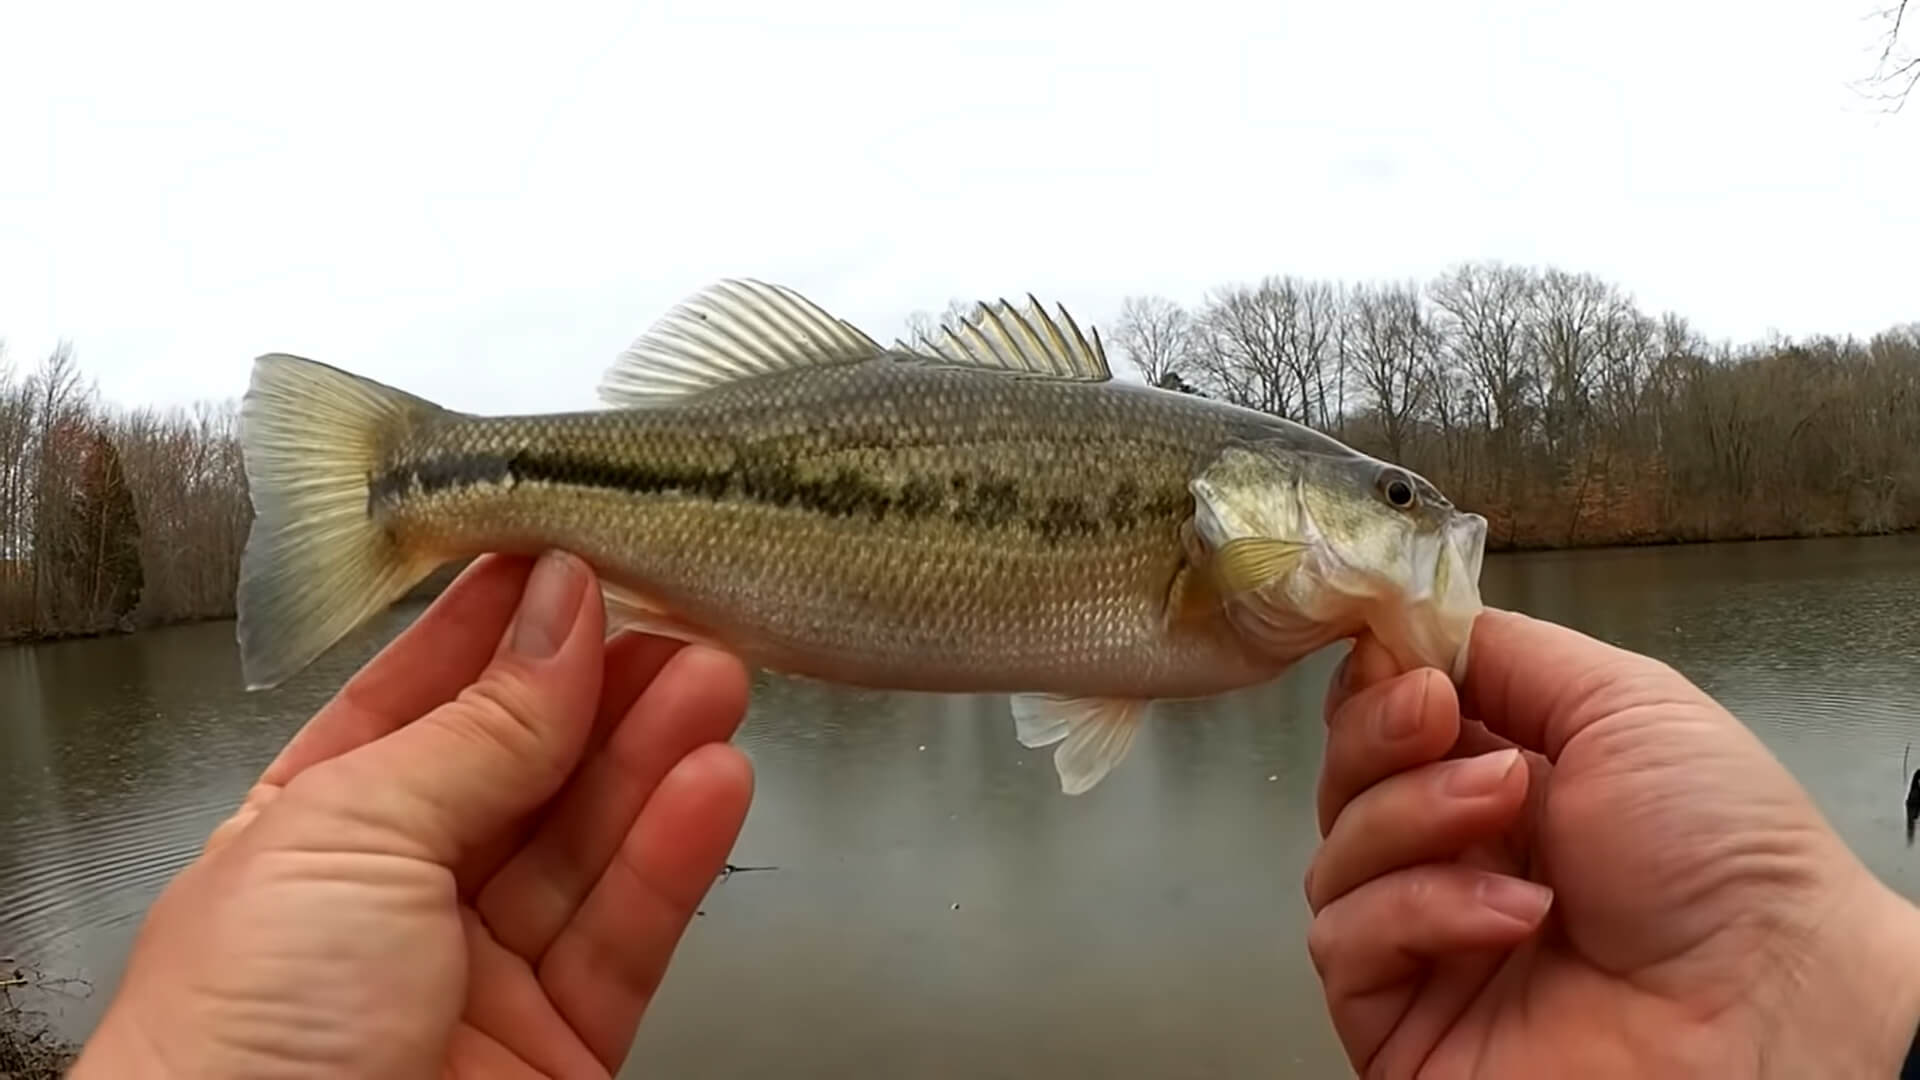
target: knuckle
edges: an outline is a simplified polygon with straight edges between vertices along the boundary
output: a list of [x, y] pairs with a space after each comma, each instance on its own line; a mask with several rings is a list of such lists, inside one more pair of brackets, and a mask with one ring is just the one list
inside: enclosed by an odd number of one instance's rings
[[1325, 983], [1337, 961], [1338, 945], [1337, 929], [1326, 917], [1317, 917], [1310, 923], [1306, 936], [1307, 953], [1319, 979]]
[[526, 680], [509, 671], [492, 671], [464, 690], [452, 705], [449, 725], [461, 734], [517, 760], [544, 762], [554, 756], [546, 751], [547, 740], [542, 735], [546, 705]]
[[1432, 874], [1416, 870], [1395, 875], [1389, 902], [1395, 922], [1399, 925], [1408, 925], [1424, 916], [1430, 911], [1435, 899], [1437, 884]]

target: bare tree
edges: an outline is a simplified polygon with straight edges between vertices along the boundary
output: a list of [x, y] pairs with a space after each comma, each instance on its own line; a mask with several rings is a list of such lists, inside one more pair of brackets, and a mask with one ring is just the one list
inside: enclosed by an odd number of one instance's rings
[[1533, 294], [1528, 326], [1532, 349], [1538, 360], [1543, 381], [1541, 399], [1543, 431], [1551, 447], [1567, 441], [1576, 446], [1585, 431], [1594, 383], [1598, 373], [1600, 352], [1611, 319], [1616, 317], [1619, 300], [1610, 287], [1592, 275], [1548, 269], [1540, 278]]
[[956, 326], [969, 320], [977, 313], [979, 304], [952, 297], [939, 315], [923, 310], [917, 310], [906, 316], [903, 342], [910, 347], [918, 346], [923, 341], [938, 340], [943, 327]]
[[1349, 295], [1347, 314], [1355, 375], [1382, 428], [1389, 457], [1402, 458], [1413, 423], [1432, 397], [1435, 361], [1441, 350], [1439, 326], [1429, 319], [1418, 287], [1409, 285], [1360, 286]]
[[1892, 111], [1899, 112], [1916, 85], [1920, 85], [1920, 54], [1906, 49], [1902, 37], [1906, 24], [1907, 0], [1899, 0], [1875, 14], [1884, 26], [1881, 50], [1877, 58], [1875, 71], [1868, 81], [1880, 89], [1873, 96], [1879, 100], [1889, 103]]
[[1180, 380], [1181, 371], [1189, 364], [1193, 348], [1193, 327], [1191, 318], [1182, 306], [1163, 297], [1135, 295], [1124, 298], [1111, 337], [1114, 345], [1151, 385], [1167, 387]]
[[1193, 367], [1203, 389], [1234, 403], [1313, 424], [1330, 424], [1328, 369], [1332, 366], [1339, 311], [1336, 291], [1332, 283], [1303, 281], [1292, 277], [1267, 277], [1254, 286], [1232, 285], [1217, 289], [1206, 299], [1192, 332]]
[[1447, 315], [1447, 337], [1457, 361], [1481, 399], [1481, 405], [1496, 430], [1508, 431], [1525, 422], [1525, 411], [1534, 381], [1528, 327], [1528, 312], [1537, 278], [1529, 269], [1493, 263], [1474, 263], [1458, 266], [1429, 285], [1432, 301]]

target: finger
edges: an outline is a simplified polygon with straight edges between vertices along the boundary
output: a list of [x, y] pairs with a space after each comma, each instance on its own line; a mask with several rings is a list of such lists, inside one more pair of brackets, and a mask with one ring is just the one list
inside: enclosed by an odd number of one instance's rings
[[1401, 667], [1382, 643], [1369, 631], [1363, 631], [1354, 638], [1353, 646], [1333, 675], [1323, 706], [1323, 718], [1330, 723], [1340, 708], [1357, 693], [1402, 673]]
[[617, 1071], [625, 1058], [637, 1026], [695, 909], [719, 874], [744, 821], [752, 793], [752, 770], [744, 755], [729, 744], [715, 742], [684, 758], [663, 780], [628, 833], [618, 853], [571, 922], [560, 933], [539, 966], [540, 980], [572, 1027], [611, 1071]]
[[265, 783], [257, 783], [247, 793], [236, 811], [212, 830], [203, 846], [203, 854], [211, 854], [227, 846], [255, 820], [277, 797], [281, 790], [278, 786]]
[[[645, 685], [657, 676], [664, 663], [682, 646], [682, 642], [624, 630], [607, 639], [604, 649], [601, 696], [592, 728], [578, 758], [582, 763], [593, 759]], [[539, 810], [490, 837], [456, 869], [460, 896], [472, 896], [524, 845], [539, 826], [543, 814]]]
[[586, 751], [590, 755], [605, 745], [645, 690], [655, 682], [670, 661], [687, 646], [683, 641], [624, 629], [607, 640], [603, 665], [603, 680], [593, 733], [588, 740]]
[[601, 686], [604, 612], [601, 603], [588, 603], [593, 572], [576, 556], [551, 551], [539, 560], [493, 661], [458, 697], [384, 737], [307, 771], [292, 781], [283, 797], [328, 799], [332, 813], [369, 827], [394, 851], [456, 867], [554, 793], [574, 767], [591, 726]]
[[1435, 763], [1389, 777], [1361, 793], [1343, 809], [1309, 867], [1305, 889], [1310, 908], [1316, 913], [1362, 884], [1420, 862], [1451, 860], [1471, 844], [1496, 836], [1512, 825], [1525, 803], [1528, 775], [1518, 749], [1508, 749], [1477, 757]]
[[1330, 721], [1318, 786], [1317, 803], [1321, 834], [1325, 836], [1347, 801], [1387, 776], [1443, 757], [1455, 743], [1460, 730], [1459, 712], [1452, 684], [1436, 670], [1421, 668], [1369, 686], [1351, 695]]
[[[1552, 892], [1531, 882], [1444, 862], [1411, 867], [1371, 881], [1324, 908], [1313, 920], [1307, 936], [1308, 953], [1321, 980], [1333, 1022], [1350, 1055], [1357, 1061], [1370, 1060], [1401, 1018], [1416, 980], [1435, 960], [1462, 953], [1517, 946], [1537, 929], [1551, 904]], [[1394, 989], [1405, 989], [1406, 995], [1384, 993]]]
[[1606, 644], [1572, 629], [1517, 613], [1488, 608], [1475, 621], [1461, 699], [1466, 712], [1484, 722], [1492, 732], [1555, 759], [1568, 740], [1596, 719], [1634, 707], [1675, 703], [1708, 704], [1701, 691], [1663, 662]]
[[1389, 1032], [1364, 1067], [1364, 1076], [1418, 1077], [1429, 1062], [1435, 1047], [1459, 1024], [1462, 1016], [1485, 992], [1490, 981], [1521, 951], [1535, 948], [1536, 937], [1509, 949], [1487, 949], [1455, 953], [1433, 960], [1416, 980], [1408, 980], [1350, 1001], [1348, 1015], [1355, 1018], [1355, 1026]]
[[713, 649], [691, 646], [675, 654], [614, 731], [603, 752], [587, 760], [530, 838], [486, 885], [475, 903], [497, 939], [520, 955], [536, 961], [577, 912], [614, 857], [651, 794], [675, 765], [704, 745], [730, 740], [744, 715], [748, 691], [748, 677], [738, 659]]
[[518, 1061], [532, 1067], [531, 1075], [543, 1077], [591, 1076], [600, 1071], [599, 1062], [586, 1050], [540, 987], [525, 961], [495, 940], [473, 912], [462, 911], [462, 926], [468, 947], [467, 995], [461, 1018], [466, 1026], [491, 1035]]
[[472, 1025], [463, 1023], [455, 1026], [446, 1043], [444, 1077], [486, 1077], [490, 1080], [546, 1080], [551, 1075], [535, 1069], [501, 1043]]
[[262, 781], [283, 785], [307, 768], [375, 740], [451, 700], [478, 677], [494, 655], [502, 635], [519, 602], [534, 562], [527, 558], [489, 555], [476, 559], [429, 606], [426, 611], [344, 684], [338, 693], [307, 722], [263, 773]]

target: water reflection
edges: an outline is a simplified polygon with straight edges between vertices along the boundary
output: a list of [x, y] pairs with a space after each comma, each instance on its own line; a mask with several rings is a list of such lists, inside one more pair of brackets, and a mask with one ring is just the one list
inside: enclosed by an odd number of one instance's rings
[[[778, 868], [719, 881], [676, 962], [637, 1046], [633, 1075], [998, 1077], [1052, 1071], [1109, 1076], [1343, 1074], [1304, 948], [1300, 878], [1315, 841], [1314, 776], [1322, 746], [1321, 700], [1338, 648], [1270, 685], [1208, 703], [1161, 707], [1122, 767], [1085, 797], [1060, 796], [1048, 753], [1019, 746], [1004, 698], [863, 693], [761, 677], [739, 742], [758, 767], [758, 794], [733, 863]], [[227, 622], [0, 653], [0, 950], [40, 958], [110, 989], [137, 917], [295, 728], [410, 612], [399, 610], [276, 692], [242, 694]], [[1920, 892], [1892, 784], [1920, 701], [1920, 537], [1505, 556], [1486, 562], [1487, 597], [1662, 657], [1722, 697], [1786, 762], [1875, 871], [1910, 896]], [[65, 1018], [76, 1033], [91, 1025], [97, 999]]]

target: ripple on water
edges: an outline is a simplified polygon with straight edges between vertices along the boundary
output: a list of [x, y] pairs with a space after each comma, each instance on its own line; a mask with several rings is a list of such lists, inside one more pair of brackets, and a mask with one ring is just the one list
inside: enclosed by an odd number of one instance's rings
[[176, 792], [172, 798], [146, 805], [122, 807], [96, 814], [11, 822], [6, 832], [9, 869], [0, 885], [0, 940], [36, 941], [54, 947], [66, 936], [139, 915], [167, 880], [198, 853], [208, 833], [235, 805], [226, 791]]

